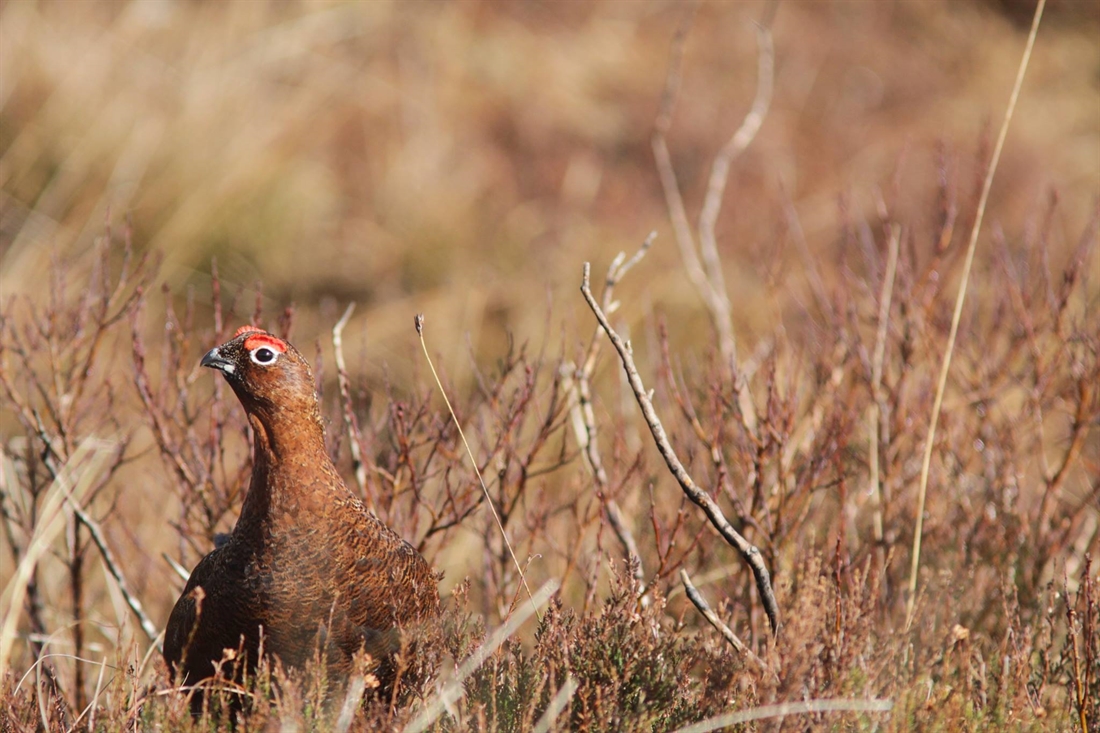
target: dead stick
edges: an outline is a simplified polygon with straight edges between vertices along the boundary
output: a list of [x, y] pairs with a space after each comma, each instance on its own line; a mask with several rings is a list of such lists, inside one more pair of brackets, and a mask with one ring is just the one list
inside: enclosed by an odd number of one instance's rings
[[681, 568], [680, 576], [687, 596], [705, 618], [734, 648], [738, 652], [752, 662], [762, 670], [767, 670], [767, 664], [757, 655], [723, 622], [691, 581], [686, 571]]
[[162, 645], [157, 627], [147, 615], [139, 599], [133, 594], [112, 553], [104, 538], [99, 524], [74, 502], [70, 502], [71, 507], [79, 520], [89, 531], [100, 553], [107, 571], [114, 579], [126, 603], [137, 618], [142, 629], [150, 641], [154, 642], [158, 649], [162, 649]]
[[703, 510], [710, 522], [730, 545], [736, 548], [753, 573], [757, 588], [773, 631], [777, 635], [779, 628], [779, 613], [771, 582], [770, 575], [759, 550], [732, 527], [715, 501], [694, 482], [674, 452], [636, 368], [630, 347], [614, 330], [596, 301], [590, 289], [590, 264], [584, 263], [581, 292], [620, 356], [630, 385], [657, 446], [669, 469], [689, 499]]
[[[579, 411], [585, 434], [578, 436], [583, 440], [585, 453], [591, 467], [596, 484], [599, 498], [604, 502], [606, 515], [610, 525], [623, 548], [630, 564], [640, 602], [644, 606], [648, 605], [649, 599], [646, 590], [645, 574], [637, 544], [620, 507], [615, 499], [609, 495], [609, 479], [603, 466], [598, 444], [598, 433], [592, 403], [590, 380], [595, 368], [596, 360], [602, 341], [599, 337], [601, 328], [597, 325], [583, 364], [576, 372], [576, 389]], [[657, 236], [652, 231], [636, 254], [626, 261], [625, 253], [620, 253], [613, 261], [606, 276], [602, 298], [602, 309], [610, 313], [617, 304], [613, 300], [614, 288], [626, 273], [645, 256]]]

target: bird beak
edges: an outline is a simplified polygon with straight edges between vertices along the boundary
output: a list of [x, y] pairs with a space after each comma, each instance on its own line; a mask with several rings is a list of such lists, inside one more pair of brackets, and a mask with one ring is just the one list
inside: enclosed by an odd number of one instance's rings
[[200, 363], [200, 366], [218, 369], [227, 374], [231, 374], [235, 372], [235, 365], [229, 360], [223, 357], [220, 352], [217, 346], [205, 354]]

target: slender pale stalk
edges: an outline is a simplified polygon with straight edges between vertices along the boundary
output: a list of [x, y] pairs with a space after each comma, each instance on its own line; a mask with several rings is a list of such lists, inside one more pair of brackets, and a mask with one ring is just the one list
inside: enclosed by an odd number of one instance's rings
[[1039, 0], [1013, 88], [983, 185], [969, 242], [946, 349], [942, 362], [930, 424], [925, 444], [919, 486], [907, 605], [907, 628], [912, 624], [920, 561], [923, 520], [931, 458], [939, 415], [941, 410], [947, 375], [949, 370], [977, 242], [992, 183], [1029, 62], [1046, 1]]

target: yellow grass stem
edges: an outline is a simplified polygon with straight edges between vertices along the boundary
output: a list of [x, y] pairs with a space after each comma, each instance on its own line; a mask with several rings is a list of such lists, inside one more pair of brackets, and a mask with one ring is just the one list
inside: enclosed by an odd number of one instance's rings
[[993, 180], [1029, 62], [1045, 5], [1046, 0], [1038, 0], [1031, 27], [1013, 88], [983, 185], [968, 245], [961, 282], [955, 305], [948, 341], [940, 371], [930, 424], [924, 449], [919, 486], [910, 576], [908, 589], [906, 629], [912, 624], [919, 570], [924, 511], [931, 458], [939, 415], [941, 410], [944, 391], [964, 302], [978, 237]]
[[423, 334], [423, 316], [418, 314], [415, 320], [417, 333], [426, 359], [436, 383], [462, 440], [476, 475], [483, 490], [487, 503], [508, 551], [519, 574], [523, 586], [531, 601], [533, 610], [539, 622], [541, 622], [541, 616], [538, 612], [533, 595], [528, 584], [524, 571], [519, 562], [508, 538], [500, 518], [496, 510], [469, 444], [439, 378], [426, 346]]

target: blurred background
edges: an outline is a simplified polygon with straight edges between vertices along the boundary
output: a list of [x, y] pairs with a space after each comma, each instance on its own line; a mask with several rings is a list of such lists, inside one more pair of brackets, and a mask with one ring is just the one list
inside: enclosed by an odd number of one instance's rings
[[[360, 304], [349, 332], [368, 334], [367, 369], [402, 369], [411, 355], [413, 313], [425, 312], [434, 346], [459, 363], [469, 350], [488, 357], [500, 351], [509, 331], [520, 341], [571, 338], [575, 319], [589, 320], [577, 295], [581, 262], [591, 259], [599, 272], [617, 251], [635, 249], [651, 229], [660, 234], [645, 269], [622, 286], [637, 315], [659, 302], [689, 342], [706, 319], [675, 249], [650, 145], [675, 31], [687, 13], [697, 12], [686, 38], [680, 94], [668, 139], [691, 219], [701, 203], [712, 158], [736, 128], [754, 98], [757, 53], [753, 25], [769, 11], [765, 2], [686, 3], [636, 0], [603, 2], [200, 2], [141, 0], [133, 2], [8, 2], [0, 11], [0, 243], [3, 296], [39, 291], [52, 259], [80, 257], [107, 223], [132, 219], [135, 246], [163, 256], [162, 277], [174, 294], [193, 288], [200, 306], [207, 301], [213, 257], [228, 291], [250, 300], [258, 282], [274, 310], [296, 304], [303, 333], [326, 332], [348, 301]], [[717, 231], [740, 339], [750, 344], [780, 324], [791, 300], [804, 297], [804, 263], [786, 235], [792, 204], [813, 258], [836, 258], [840, 220], [856, 222], [882, 197], [903, 216], [925, 216], [936, 193], [937, 154], [958, 160], [961, 193], [968, 195], [1008, 97], [1032, 9], [1028, 2], [783, 2], [775, 15], [775, 95], [760, 133], [733, 169]], [[1058, 230], [1071, 240], [1081, 231], [1100, 187], [1100, 9], [1094, 2], [1051, 1], [989, 207], [989, 222], [1012, 232], [1053, 189], [1060, 197]]]

